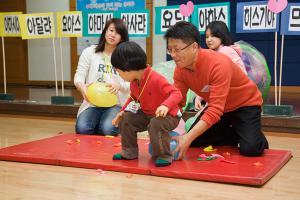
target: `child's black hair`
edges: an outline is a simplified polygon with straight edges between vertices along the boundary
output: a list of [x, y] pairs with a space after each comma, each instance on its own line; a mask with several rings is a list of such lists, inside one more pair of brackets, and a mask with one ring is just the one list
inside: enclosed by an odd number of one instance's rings
[[170, 27], [166, 32], [164, 36], [165, 39], [173, 38], [176, 39], [181, 39], [184, 43], [188, 44], [194, 42], [196, 42], [200, 47], [200, 34], [196, 27], [191, 23], [184, 21], [180, 21], [175, 24], [175, 25]]
[[209, 28], [211, 33], [214, 37], [220, 38], [221, 42], [224, 46], [229, 46], [233, 44], [231, 36], [227, 27], [225, 23], [221, 21], [214, 21], [210, 23], [209, 23], [206, 28], [205, 33]]
[[113, 66], [114, 67], [121, 70], [122, 71], [135, 71], [139, 70], [144, 69], [148, 66], [146, 64], [147, 60], [147, 57], [143, 49], [136, 43], [132, 41], [128, 41], [120, 44], [119, 44], [113, 52], [111, 58], [111, 62]]

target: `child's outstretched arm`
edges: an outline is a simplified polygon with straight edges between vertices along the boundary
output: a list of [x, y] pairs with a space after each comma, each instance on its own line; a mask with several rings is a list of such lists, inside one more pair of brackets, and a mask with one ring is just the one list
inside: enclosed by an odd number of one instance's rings
[[117, 128], [118, 126], [118, 125], [122, 118], [124, 113], [124, 111], [120, 111], [112, 121], [112, 125], [116, 126]]

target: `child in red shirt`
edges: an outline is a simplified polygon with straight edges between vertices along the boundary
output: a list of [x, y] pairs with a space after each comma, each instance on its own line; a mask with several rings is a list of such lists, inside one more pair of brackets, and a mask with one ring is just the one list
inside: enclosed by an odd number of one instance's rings
[[179, 103], [181, 102], [182, 98], [181, 92], [167, 81], [163, 76], [152, 70], [150, 66], [146, 64], [147, 57], [142, 48], [134, 42], [124, 42], [117, 47], [113, 53], [111, 59], [111, 63], [123, 79], [130, 82], [130, 88], [131, 94], [124, 106], [112, 122], [114, 125], [119, 126], [119, 130], [121, 135], [122, 147], [122, 152], [114, 155], [113, 160], [130, 159], [136, 159], [138, 155], [137, 132], [148, 130], [153, 151], [152, 155], [155, 160], [155, 166], [160, 167], [169, 165], [172, 163], [173, 157], [170, 147], [170, 143], [171, 137], [168, 133], [176, 128], [179, 122], [180, 116], [180, 112]]

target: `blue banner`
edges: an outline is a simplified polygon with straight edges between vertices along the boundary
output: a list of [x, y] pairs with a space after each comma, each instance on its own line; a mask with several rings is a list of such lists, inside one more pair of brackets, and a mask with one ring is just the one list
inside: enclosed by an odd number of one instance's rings
[[282, 12], [281, 17], [281, 28], [280, 30], [281, 34], [290, 35], [300, 35], [300, 3], [289, 3], [285, 10]]
[[279, 15], [274, 13], [268, 9], [267, 5], [267, 1], [258, 1], [256, 2], [251, 2], [239, 3], [237, 4], [236, 23], [236, 32], [239, 33], [264, 32], [277, 32], [279, 29]]

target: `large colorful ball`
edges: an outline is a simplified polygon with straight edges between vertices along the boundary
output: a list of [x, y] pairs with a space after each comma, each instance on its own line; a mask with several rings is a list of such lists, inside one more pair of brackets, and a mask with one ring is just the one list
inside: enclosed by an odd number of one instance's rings
[[268, 66], [265, 58], [262, 53], [261, 53], [254, 47], [248, 43], [247, 43], [243, 41], [239, 41], [235, 43], [235, 44], [239, 45], [240, 49], [240, 55], [245, 65], [248, 76], [251, 80], [255, 82], [261, 93], [265, 101], [267, 99], [268, 93], [270, 88], [271, 78]]
[[[175, 150], [177, 146], [177, 141], [175, 140], [171, 140], [170, 143], [170, 148], [171, 152]], [[149, 143], [148, 150], [148, 151], [150, 154], [151, 156], [153, 152], [153, 151], [151, 143]], [[178, 136], [180, 135], [176, 132], [172, 131], [168, 134], [170, 134], [170, 136]], [[176, 152], [173, 159], [176, 160], [178, 158], [179, 154], [179, 152]]]
[[86, 95], [89, 101], [89, 102], [98, 107], [111, 107], [116, 105], [117, 103], [117, 97], [116, 95], [109, 92], [109, 88], [107, 87], [106, 87], [105, 83], [97, 82], [94, 83], [88, 86]]

